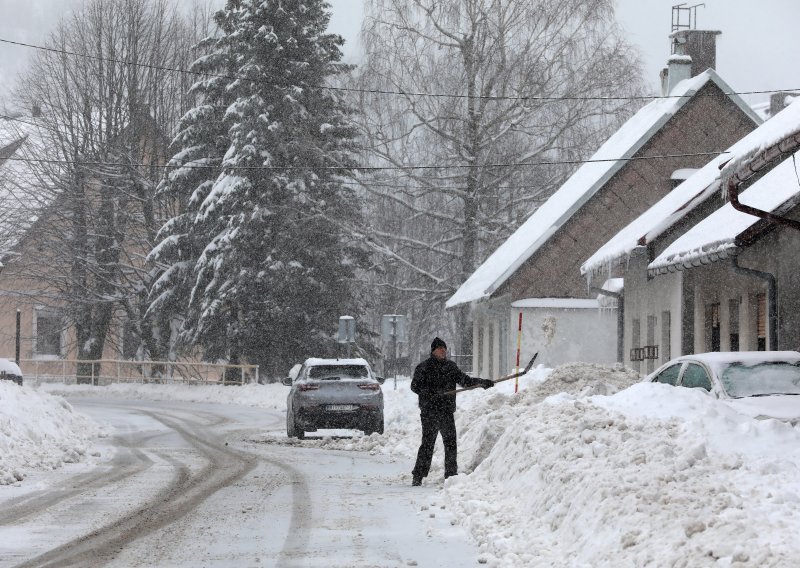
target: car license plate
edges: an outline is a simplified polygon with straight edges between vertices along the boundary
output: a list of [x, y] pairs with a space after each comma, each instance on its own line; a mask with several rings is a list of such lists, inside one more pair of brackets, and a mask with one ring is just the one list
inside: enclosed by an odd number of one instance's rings
[[352, 411], [357, 409], [359, 405], [351, 404], [336, 404], [332, 405], [327, 405], [325, 410], [332, 411]]

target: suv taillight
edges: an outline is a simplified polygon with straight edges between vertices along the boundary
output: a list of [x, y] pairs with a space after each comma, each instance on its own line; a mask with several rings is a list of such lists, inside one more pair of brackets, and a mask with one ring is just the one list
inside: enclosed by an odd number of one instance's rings
[[360, 389], [366, 390], [370, 390], [375, 391], [380, 390], [380, 385], [375, 383], [363, 383], [365, 384], [360, 384], [358, 385]]

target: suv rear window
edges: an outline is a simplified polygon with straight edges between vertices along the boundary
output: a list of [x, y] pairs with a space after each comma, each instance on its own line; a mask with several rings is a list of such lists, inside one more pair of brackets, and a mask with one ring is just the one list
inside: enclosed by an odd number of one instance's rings
[[322, 365], [309, 367], [308, 378], [322, 379], [351, 378], [367, 378], [369, 375], [367, 367], [360, 365]]

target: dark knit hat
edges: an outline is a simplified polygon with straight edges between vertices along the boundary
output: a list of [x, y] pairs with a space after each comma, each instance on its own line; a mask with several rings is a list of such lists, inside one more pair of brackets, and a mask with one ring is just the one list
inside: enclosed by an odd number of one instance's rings
[[438, 337], [435, 337], [432, 342], [431, 345], [431, 353], [435, 350], [440, 347], [445, 347], [443, 348], [447, 349], [447, 345], [446, 344], [443, 340]]

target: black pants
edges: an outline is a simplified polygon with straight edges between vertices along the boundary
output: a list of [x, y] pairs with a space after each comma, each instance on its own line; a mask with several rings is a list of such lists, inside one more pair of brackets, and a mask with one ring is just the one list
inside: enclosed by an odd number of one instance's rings
[[445, 477], [458, 474], [457, 457], [457, 436], [453, 412], [421, 412], [422, 436], [416, 462], [412, 475], [416, 477], [426, 477], [429, 472], [433, 455], [435, 442], [438, 434], [441, 433], [444, 446]]

